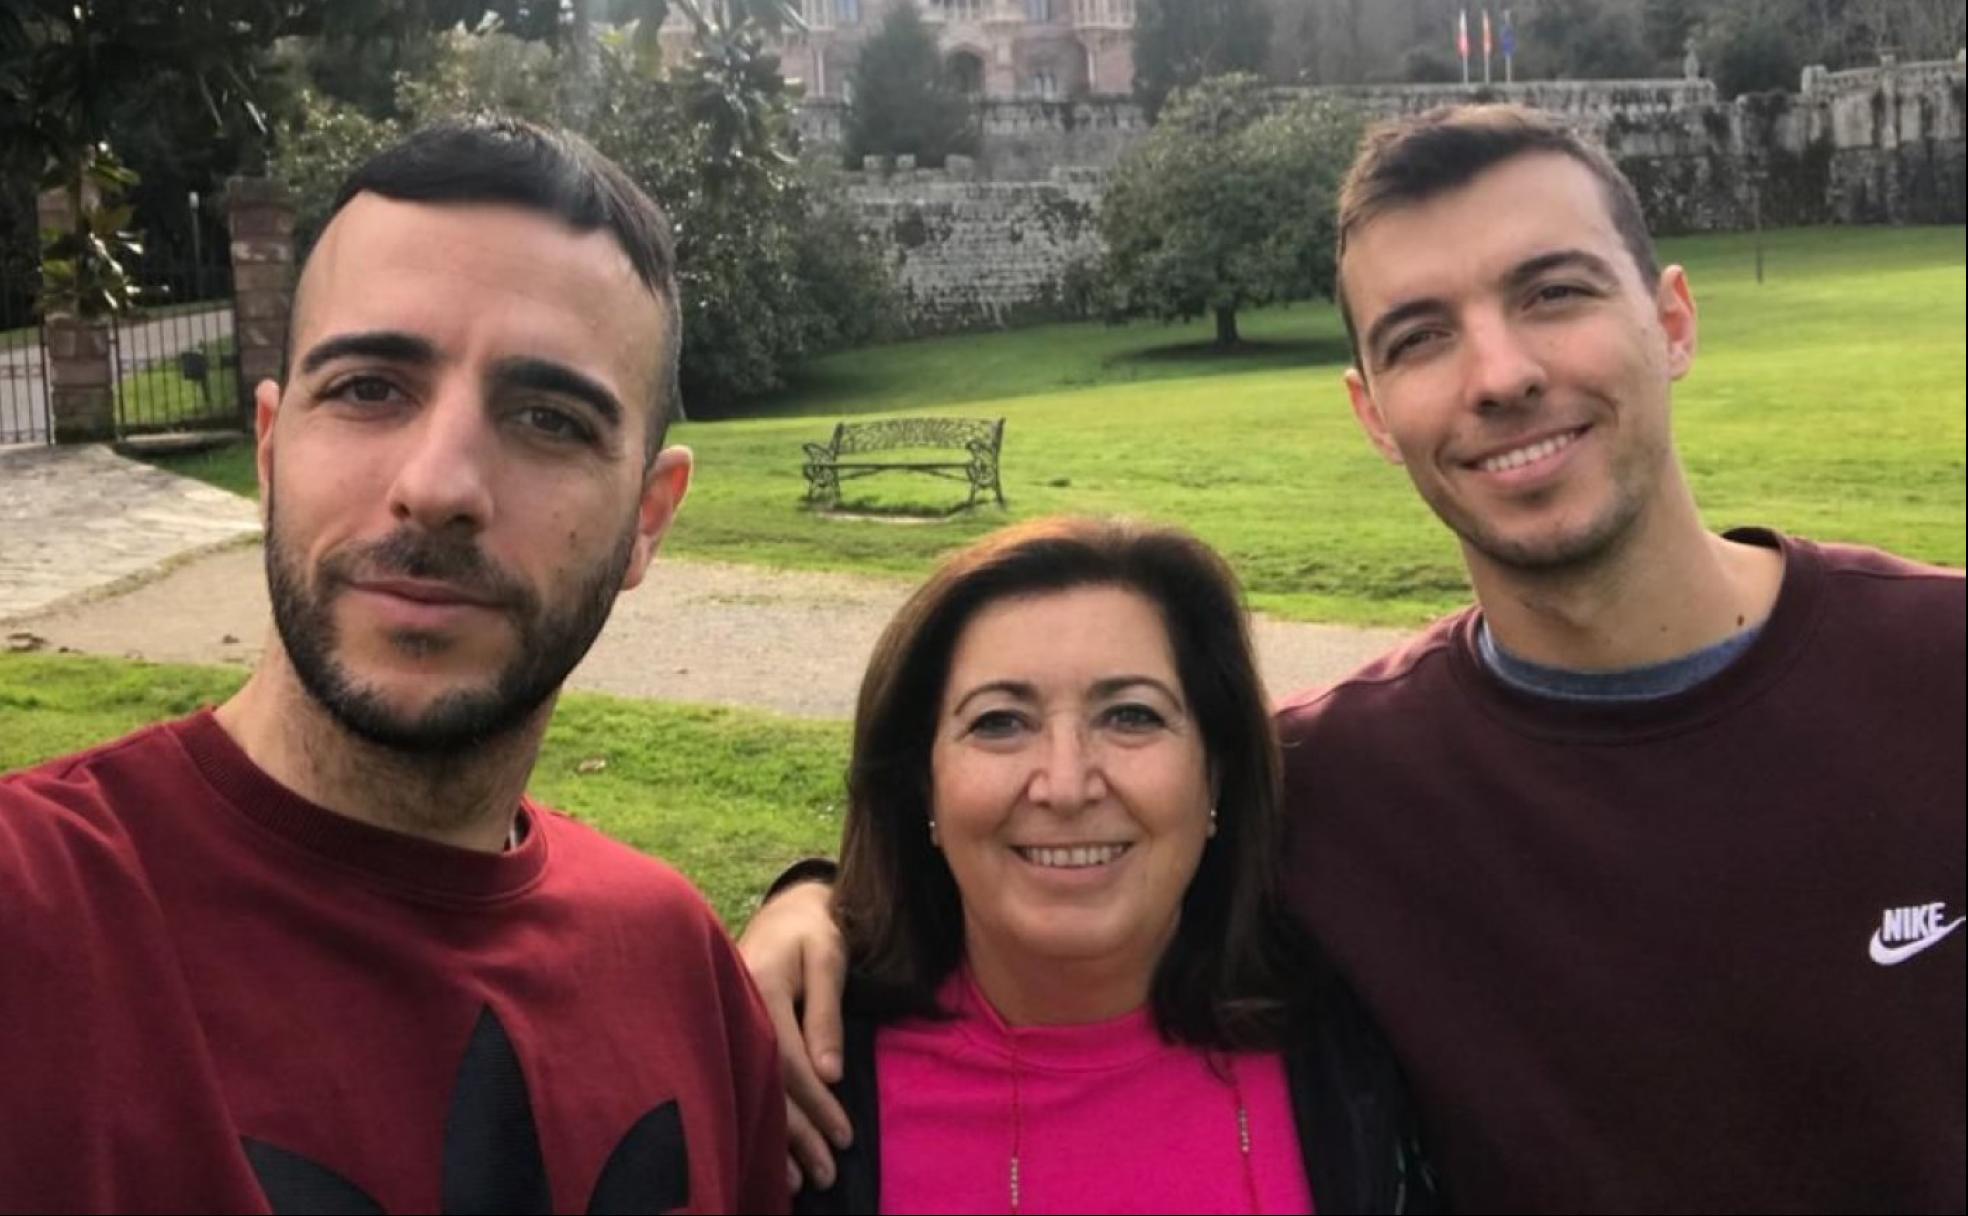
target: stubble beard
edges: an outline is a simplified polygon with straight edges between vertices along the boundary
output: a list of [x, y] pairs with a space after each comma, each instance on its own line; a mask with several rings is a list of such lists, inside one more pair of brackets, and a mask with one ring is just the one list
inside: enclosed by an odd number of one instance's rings
[[[627, 526], [607, 557], [581, 574], [560, 609], [546, 608], [533, 590], [492, 563], [474, 544], [406, 527], [377, 542], [332, 552], [309, 574], [282, 536], [271, 486], [264, 551], [273, 618], [287, 657], [304, 690], [336, 723], [360, 739], [393, 752], [432, 760], [468, 754], [520, 730], [556, 692], [605, 626], [633, 551], [635, 529]], [[419, 711], [406, 712], [392, 706], [384, 690], [359, 678], [341, 659], [333, 608], [356, 573], [442, 580], [496, 599], [514, 630], [512, 657], [486, 684], [446, 690]], [[449, 644], [434, 634], [406, 631], [389, 635], [388, 644], [414, 659]]]
[[1642, 497], [1623, 484], [1616, 486], [1613, 500], [1584, 525], [1535, 536], [1513, 536], [1485, 524], [1480, 518], [1454, 504], [1438, 501], [1430, 503], [1438, 517], [1455, 533], [1463, 545], [1505, 570], [1540, 577], [1599, 568], [1614, 558], [1635, 531], [1643, 508]]

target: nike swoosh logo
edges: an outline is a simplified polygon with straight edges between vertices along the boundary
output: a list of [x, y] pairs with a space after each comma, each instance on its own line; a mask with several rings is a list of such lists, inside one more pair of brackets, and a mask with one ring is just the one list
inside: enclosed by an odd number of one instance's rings
[[1872, 961], [1882, 966], [1896, 965], [1918, 954], [1943, 940], [1964, 923], [1964, 918], [1958, 917], [1955, 921], [1937, 929], [1928, 936], [1898, 945], [1889, 946], [1883, 942], [1879, 930], [1875, 930], [1869, 945], [1869, 953]]

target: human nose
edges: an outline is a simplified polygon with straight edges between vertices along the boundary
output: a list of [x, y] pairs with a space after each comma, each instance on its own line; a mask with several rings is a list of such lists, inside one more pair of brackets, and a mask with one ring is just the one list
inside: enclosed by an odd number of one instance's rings
[[475, 390], [460, 386], [442, 389], [423, 411], [409, 438], [409, 446], [391, 484], [389, 507], [399, 523], [414, 523], [431, 532], [458, 531], [477, 533], [490, 523], [494, 506], [490, 465], [496, 456], [487, 418]]
[[1467, 404], [1484, 413], [1537, 402], [1546, 390], [1546, 373], [1542, 362], [1527, 344], [1523, 335], [1501, 312], [1487, 312], [1465, 320], [1462, 347]]
[[1037, 767], [1031, 777], [1029, 792], [1032, 802], [1060, 811], [1074, 811], [1097, 800], [1105, 794], [1105, 776], [1100, 757], [1088, 732], [1080, 722], [1060, 716], [1048, 723]]

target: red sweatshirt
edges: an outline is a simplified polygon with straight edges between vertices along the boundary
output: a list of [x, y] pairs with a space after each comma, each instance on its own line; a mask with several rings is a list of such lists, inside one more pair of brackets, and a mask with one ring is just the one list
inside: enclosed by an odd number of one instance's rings
[[1785, 549], [1781, 596], [1755, 642], [1722, 673], [1687, 692], [1640, 704], [1565, 704], [1514, 691], [1489, 674], [1473, 647], [1475, 612], [1462, 613], [1327, 692], [1289, 703], [1281, 713], [1295, 839], [1285, 864], [1289, 896], [1379, 1016], [1417, 1091], [1451, 1206], [1460, 1211], [1962, 1211], [1965, 1199], [1964, 947], [1964, 827], [1968, 790], [1963, 741], [1968, 606], [1962, 576], [1861, 549], [1807, 544], [1753, 531], [1735, 538]]
[[0, 780], [0, 1210], [359, 1211], [783, 1211], [784, 1104], [769, 1026], [731, 945], [703, 900], [669, 868], [529, 801], [525, 842], [499, 856], [461, 850], [374, 828], [302, 801], [253, 765], [207, 712]]

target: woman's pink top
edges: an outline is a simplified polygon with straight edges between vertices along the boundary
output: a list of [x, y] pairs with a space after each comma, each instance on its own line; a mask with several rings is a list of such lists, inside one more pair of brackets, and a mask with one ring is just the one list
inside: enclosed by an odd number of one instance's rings
[[[1211, 1054], [1160, 1040], [1146, 1008], [1109, 1021], [1077, 1025], [1009, 1028], [961, 968], [939, 996], [960, 1015], [951, 1021], [906, 1020], [880, 1030], [875, 1037], [880, 1109], [881, 1205], [884, 1212], [1002, 1213], [1011, 1210], [1011, 1160], [1017, 1143], [1020, 1213], [1150, 1212], [1312, 1212], [1312, 1207], [1280, 1056], [1272, 1054]], [[1240, 1146], [1239, 1092], [1248, 1118], [1249, 1158]]]

